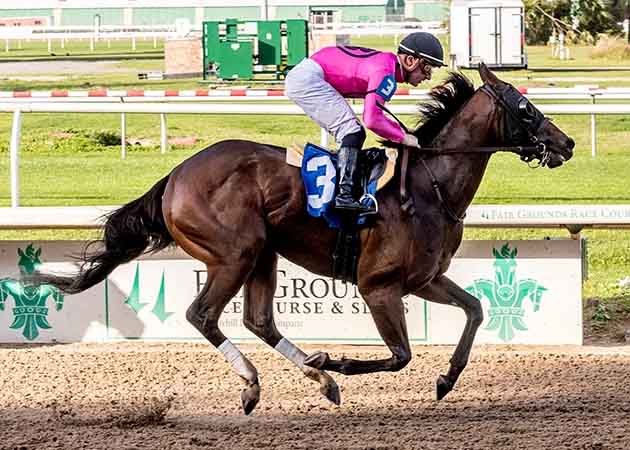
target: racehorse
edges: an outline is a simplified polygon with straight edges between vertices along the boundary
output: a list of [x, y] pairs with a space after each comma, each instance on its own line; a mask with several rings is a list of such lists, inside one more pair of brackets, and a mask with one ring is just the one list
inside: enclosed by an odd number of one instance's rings
[[[408, 157], [398, 163], [393, 180], [376, 194], [380, 210], [372, 226], [360, 231], [361, 252], [357, 270], [357, 286], [370, 311], [378, 331], [391, 352], [390, 358], [376, 360], [334, 359], [322, 351], [308, 356], [281, 335], [275, 325], [272, 306], [276, 284], [276, 267], [278, 254], [314, 273], [330, 277], [337, 233], [322, 220], [306, 214], [306, 195], [299, 169], [286, 164], [284, 148], [242, 140], [217, 142], [184, 161], [145, 194], [111, 213], [104, 224], [100, 248], [84, 255], [81, 270], [73, 276], [38, 272], [31, 281], [51, 284], [67, 293], [78, 293], [104, 280], [118, 265], [128, 262], [145, 252], [155, 252], [174, 243], [207, 266], [207, 282], [187, 311], [187, 319], [207, 340], [225, 354], [233, 369], [246, 383], [241, 395], [243, 411], [248, 415], [258, 403], [260, 392], [257, 370], [220, 330], [217, 323], [225, 306], [244, 285], [244, 323], [247, 328], [298, 366], [306, 376], [320, 383], [320, 391], [337, 405], [341, 401], [338, 387], [326, 370], [348, 375], [401, 370], [409, 363], [411, 356], [402, 298], [409, 293], [433, 302], [461, 307], [467, 316], [465, 326], [446, 375], [439, 375], [436, 385], [438, 401], [450, 392], [467, 364], [475, 334], [484, 317], [480, 302], [444, 275], [463, 237], [463, 217], [481, 182], [491, 154], [506, 148], [530, 163], [534, 157], [551, 169], [571, 158], [574, 141], [556, 127], [511, 85], [500, 80], [482, 64], [479, 70], [484, 84], [477, 91], [464, 76], [453, 72], [444, 84], [431, 90], [432, 101], [420, 108], [425, 122], [413, 132], [426, 150], [406, 149]], [[400, 209], [404, 196], [416, 207]]]

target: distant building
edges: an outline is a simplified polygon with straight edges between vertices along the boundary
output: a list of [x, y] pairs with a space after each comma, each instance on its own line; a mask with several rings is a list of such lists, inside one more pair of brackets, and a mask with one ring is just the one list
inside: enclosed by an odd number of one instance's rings
[[[446, 21], [448, 17], [448, 0], [231, 0], [227, 1], [217, 0], [92, 0], [88, 1], [82, 0], [0, 0], [0, 23], [31, 26], [30, 21], [47, 19], [45, 25], [62, 26], [91, 26], [97, 23], [101, 25], [173, 25], [177, 19], [186, 19], [199, 28], [204, 20], [223, 20], [227, 18], [234, 18], [247, 20], [300, 18], [309, 19], [314, 15], [330, 20], [346, 22], [367, 22], [393, 20]], [[91, 7], [85, 7], [88, 2]]]

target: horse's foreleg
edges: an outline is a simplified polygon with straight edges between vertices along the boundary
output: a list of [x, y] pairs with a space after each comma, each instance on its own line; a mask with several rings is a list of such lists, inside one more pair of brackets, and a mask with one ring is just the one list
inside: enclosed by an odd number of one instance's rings
[[397, 371], [405, 367], [411, 359], [411, 355], [405, 320], [404, 305], [402, 301], [400, 287], [378, 288], [363, 297], [371, 312], [372, 317], [381, 336], [392, 353], [392, 357], [385, 359], [368, 361], [351, 359], [332, 360], [327, 353], [317, 352], [306, 359], [305, 364], [315, 368], [333, 371], [348, 375], [362, 374], [383, 371]]
[[245, 381], [246, 387], [241, 393], [242, 406], [245, 414], [249, 414], [259, 401], [260, 391], [257, 370], [251, 363], [232, 343], [221, 331], [218, 326], [218, 320], [226, 305], [236, 294], [240, 288], [249, 270], [249, 267], [229, 266], [224, 266], [219, 269], [208, 265], [208, 276], [207, 281], [203, 289], [188, 309], [186, 316], [188, 321], [209, 341], [222, 352], [234, 371]]
[[437, 399], [440, 400], [451, 391], [468, 362], [471, 349], [477, 330], [483, 320], [483, 312], [479, 300], [461, 288], [447, 277], [442, 275], [414, 294], [433, 302], [457, 306], [463, 309], [466, 315], [466, 323], [461, 337], [450, 362], [450, 367], [447, 375], [439, 375], [436, 385], [436, 391]]
[[309, 367], [304, 364], [306, 354], [283, 336], [278, 330], [275, 324], [273, 314], [273, 300], [276, 287], [277, 254], [271, 250], [265, 250], [258, 258], [256, 267], [245, 284], [244, 295], [244, 325], [252, 332], [270, 346], [276, 350], [302, 370], [307, 377], [320, 383], [320, 392], [333, 403], [340, 405], [340, 394], [339, 389], [332, 377], [323, 371]]

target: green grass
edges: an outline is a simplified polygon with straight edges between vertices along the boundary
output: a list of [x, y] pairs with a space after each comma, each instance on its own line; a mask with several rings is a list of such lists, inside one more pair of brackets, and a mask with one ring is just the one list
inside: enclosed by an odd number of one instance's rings
[[[568, 69], [582, 67], [611, 67], [612, 71], [604, 73], [580, 71], [576, 72], [533, 72], [529, 70], [506, 71], [500, 72], [500, 76], [505, 80], [518, 86], [541, 87], [571, 87], [576, 85], [595, 84], [601, 87], [617, 86], [630, 84], [630, 72], [622, 71], [614, 71], [615, 67], [630, 67], [630, 59], [620, 59], [616, 57], [598, 58], [591, 58], [592, 46], [570, 46], [571, 59], [562, 61], [551, 56], [551, 47], [545, 46], [527, 46], [528, 63], [529, 67], [536, 68], [546, 67]], [[358, 45], [386, 51], [395, 51], [398, 40], [395, 36], [380, 37], [376, 36], [355, 37], [350, 41], [354, 45]], [[432, 85], [441, 81], [446, 75], [446, 70], [436, 71]], [[464, 70], [462, 71], [475, 80], [480, 81], [475, 70]], [[442, 39], [446, 56], [450, 53], [446, 39]]]
[[[155, 115], [127, 115], [127, 140], [150, 139], [154, 144], [148, 147], [128, 146], [128, 159], [120, 160], [120, 145], [103, 146], [97, 142], [97, 132], [119, 133], [120, 116], [116, 114], [25, 114], [23, 121], [21, 170], [22, 202], [24, 206], [105, 205], [121, 204], [142, 194], [156, 181], [180, 162], [202, 148], [220, 140], [235, 137], [280, 145], [319, 140], [319, 128], [306, 117], [214, 116], [168, 115], [169, 137], [197, 136], [198, 142], [192, 147], [171, 147], [166, 155], [159, 155], [159, 117]], [[575, 157], [563, 167], [555, 170], [542, 169], [532, 170], [512, 155], [494, 155], [474, 202], [478, 204], [596, 204], [611, 203], [630, 204], [630, 192], [627, 182], [630, 165], [628, 150], [630, 139], [630, 116], [598, 116], [598, 156], [591, 159], [589, 118], [582, 116], [556, 116], [554, 122], [577, 142]], [[585, 230], [582, 235], [588, 239], [589, 280], [584, 283], [584, 298], [600, 298], [614, 319], [608, 323], [592, 309], [587, 309], [585, 315], [587, 330], [614, 335], [620, 321], [630, 319], [630, 292], [617, 286], [618, 280], [630, 275], [630, 233], [618, 230]], [[63, 82], [0, 81], [0, 90], [20, 89], [85, 88], [96, 87], [162, 89], [166, 88], [193, 89], [198, 87], [197, 80], [150, 82], [137, 80], [135, 73], [123, 74], [74, 75]], [[465, 239], [534, 239], [569, 236], [565, 230], [490, 230], [466, 229]], [[574, 85], [569, 81], [552, 81], [560, 76], [571, 79], [595, 75], [581, 72], [536, 74], [526, 71], [500, 72], [499, 77], [518, 85]], [[8, 147], [11, 119], [10, 114], [0, 114], [0, 206], [10, 205]], [[52, 230], [48, 231], [1, 231], [0, 239], [88, 239], [94, 236], [93, 232]], [[531, 66], [566, 64], [548, 59], [549, 48], [528, 48]], [[627, 72], [596, 74], [606, 80], [599, 85], [629, 86], [630, 78]], [[132, 61], [119, 63], [124, 67], [159, 71], [162, 61]], [[379, 39], [361, 38], [356, 44], [385, 49], [393, 48], [393, 38]], [[577, 49], [572, 53], [580, 59], [567, 63], [582, 67], [590, 64], [587, 49]], [[438, 83], [447, 73], [441, 70], [432, 84]], [[479, 83], [476, 71], [467, 71], [469, 75]], [[409, 124], [415, 123], [413, 117], [402, 117]], [[615, 81], [624, 76], [629, 82]], [[600, 58], [595, 65], [606, 65]], [[367, 144], [375, 144], [372, 135]]]
[[570, 59], [566, 60], [560, 60], [557, 58], [552, 58], [552, 48], [549, 46], [527, 46], [528, 62], [529, 66], [534, 67], [609, 67], [613, 68], [616, 66], [630, 67], [630, 59], [621, 59], [616, 57], [596, 58], [591, 57], [593, 46], [576, 46], [570, 45]]
[[157, 39], [157, 48], [153, 48], [153, 39], [136, 39], [136, 51], [132, 50], [132, 43], [131, 39], [112, 40], [108, 41], [102, 39], [95, 42], [94, 51], [90, 51], [90, 43], [89, 39], [66, 41], [64, 49], [61, 45], [61, 41], [57, 39], [52, 42], [52, 49], [49, 53], [47, 41], [34, 40], [10, 41], [9, 49], [7, 53], [4, 42], [0, 47], [0, 61], [10, 59], [50, 58], [61, 57], [74, 59], [91, 58], [102, 56], [155, 54], [163, 56], [164, 46], [164, 40]]

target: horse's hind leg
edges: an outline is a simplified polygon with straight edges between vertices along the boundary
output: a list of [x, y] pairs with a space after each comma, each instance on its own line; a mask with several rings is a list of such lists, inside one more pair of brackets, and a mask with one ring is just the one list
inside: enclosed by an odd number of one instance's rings
[[320, 383], [320, 392], [333, 403], [340, 405], [340, 395], [338, 386], [332, 378], [323, 371], [309, 367], [304, 364], [306, 354], [283, 336], [278, 330], [275, 324], [273, 314], [273, 300], [276, 287], [276, 276], [277, 256], [274, 251], [267, 249], [258, 257], [256, 266], [245, 285], [244, 294], [244, 323], [246, 327], [270, 346], [279, 352], [303, 371], [308, 378]]
[[365, 301], [369, 308], [373, 319], [382, 338], [392, 353], [391, 358], [376, 360], [358, 360], [344, 358], [340, 360], [332, 360], [327, 353], [319, 352], [311, 355], [306, 359], [305, 364], [318, 369], [334, 371], [347, 375], [352, 375], [385, 371], [398, 371], [405, 367], [411, 359], [411, 352], [407, 332], [404, 311], [404, 305], [402, 301], [400, 287], [396, 285], [374, 289], [368, 294], [364, 294]]
[[223, 266], [219, 268], [207, 265], [208, 277], [204, 288], [187, 310], [186, 318], [205, 338], [222, 352], [234, 371], [245, 381], [246, 387], [241, 393], [242, 406], [245, 414], [249, 414], [255, 407], [259, 400], [260, 392], [257, 370], [251, 363], [232, 343], [221, 331], [218, 326], [218, 320], [228, 302], [234, 297], [242, 285], [250, 269], [245, 265]]
[[483, 320], [483, 313], [479, 300], [467, 292], [445, 276], [440, 276], [414, 294], [430, 301], [457, 306], [463, 309], [466, 315], [466, 323], [460, 340], [450, 361], [450, 367], [447, 375], [439, 375], [436, 385], [436, 392], [437, 400], [440, 400], [450, 392], [467, 364], [476, 332]]

